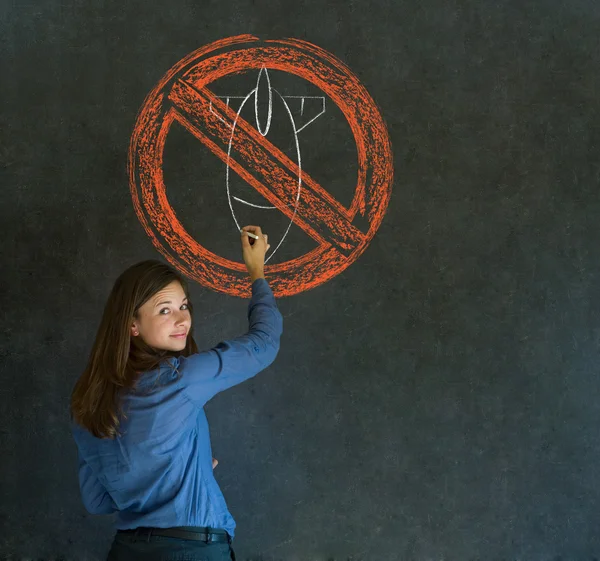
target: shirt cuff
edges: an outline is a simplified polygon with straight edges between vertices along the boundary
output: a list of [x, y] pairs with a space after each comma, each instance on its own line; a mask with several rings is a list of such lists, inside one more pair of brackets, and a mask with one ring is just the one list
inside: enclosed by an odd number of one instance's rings
[[257, 278], [252, 284], [252, 295], [256, 294], [260, 292], [264, 292], [265, 290], [269, 291], [270, 289], [269, 285], [265, 278]]

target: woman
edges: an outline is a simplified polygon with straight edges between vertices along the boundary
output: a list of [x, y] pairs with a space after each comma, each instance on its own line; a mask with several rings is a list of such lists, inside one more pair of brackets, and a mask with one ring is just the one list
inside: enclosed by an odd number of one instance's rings
[[[79, 481], [84, 506], [92, 514], [116, 513], [116, 534], [108, 557], [108, 561], [163, 560], [188, 559], [211, 561], [236, 559], [231, 546], [235, 524], [212, 472], [215, 462], [212, 456], [208, 426], [203, 405], [217, 393], [250, 378], [272, 363], [278, 353], [282, 322], [273, 294], [264, 277], [264, 256], [269, 247], [267, 236], [257, 226], [246, 226], [241, 233], [242, 252], [252, 285], [252, 295], [249, 305], [249, 330], [245, 335], [220, 343], [210, 350], [199, 352], [192, 336], [192, 309], [185, 280], [171, 268], [157, 261], [142, 262], [126, 270], [117, 280], [108, 299], [86, 369], [74, 388], [71, 400], [72, 427], [79, 454]], [[248, 231], [259, 237], [250, 239]]]

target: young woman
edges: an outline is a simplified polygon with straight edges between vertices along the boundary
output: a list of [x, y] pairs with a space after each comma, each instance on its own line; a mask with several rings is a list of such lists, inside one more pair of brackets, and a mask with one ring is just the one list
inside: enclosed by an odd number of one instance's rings
[[[269, 247], [268, 238], [257, 226], [246, 226], [241, 233], [242, 253], [253, 287], [248, 311], [249, 329], [245, 335], [220, 343], [210, 350], [199, 352], [192, 336], [192, 307], [184, 279], [173, 269], [157, 261], [146, 261], [130, 267], [118, 278], [108, 299], [86, 369], [75, 385], [71, 400], [72, 429], [79, 456], [79, 482], [84, 505], [91, 514], [116, 513], [116, 534], [108, 556], [108, 561], [172, 561], [176, 559], [211, 561], [236, 559], [231, 546], [235, 524], [214, 476], [209, 431], [203, 405], [217, 393], [250, 378], [272, 363], [278, 353], [282, 322], [273, 294], [264, 276], [264, 256]], [[259, 238], [250, 238], [248, 232]]]

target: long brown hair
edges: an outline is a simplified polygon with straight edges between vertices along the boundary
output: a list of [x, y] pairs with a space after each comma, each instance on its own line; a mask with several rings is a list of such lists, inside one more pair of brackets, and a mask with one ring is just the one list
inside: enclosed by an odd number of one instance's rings
[[143, 373], [157, 368], [163, 360], [173, 356], [188, 356], [198, 351], [192, 335], [193, 323], [190, 329], [185, 348], [179, 352], [157, 350], [144, 343], [140, 337], [131, 337], [131, 325], [141, 306], [159, 291], [174, 281], [179, 281], [188, 299], [188, 310], [193, 311], [189, 297], [187, 284], [181, 275], [166, 264], [153, 260], [147, 260], [132, 266], [123, 272], [116, 281], [108, 298], [86, 368], [74, 387], [71, 397], [71, 419], [97, 437], [113, 439], [120, 434], [118, 430], [121, 418], [128, 418], [122, 410], [121, 395], [127, 390], [136, 387], [137, 382]]

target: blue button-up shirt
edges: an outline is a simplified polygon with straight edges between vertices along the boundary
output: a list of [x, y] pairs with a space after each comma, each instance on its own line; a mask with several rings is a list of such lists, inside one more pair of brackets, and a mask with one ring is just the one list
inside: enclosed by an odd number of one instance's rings
[[137, 388], [124, 395], [123, 409], [129, 417], [121, 423], [122, 436], [114, 439], [99, 439], [73, 422], [72, 429], [78, 450], [79, 464], [79, 484], [84, 505], [91, 514], [117, 513], [116, 530], [141, 527], [201, 526], [225, 529], [233, 538], [235, 523], [213, 474], [209, 428], [203, 407], [215, 394], [252, 377], [272, 363], [278, 353], [283, 321], [267, 281], [260, 278], [253, 283], [248, 312], [249, 330], [245, 335], [221, 343], [209, 350], [186, 357], [171, 358], [157, 369], [143, 374]]

